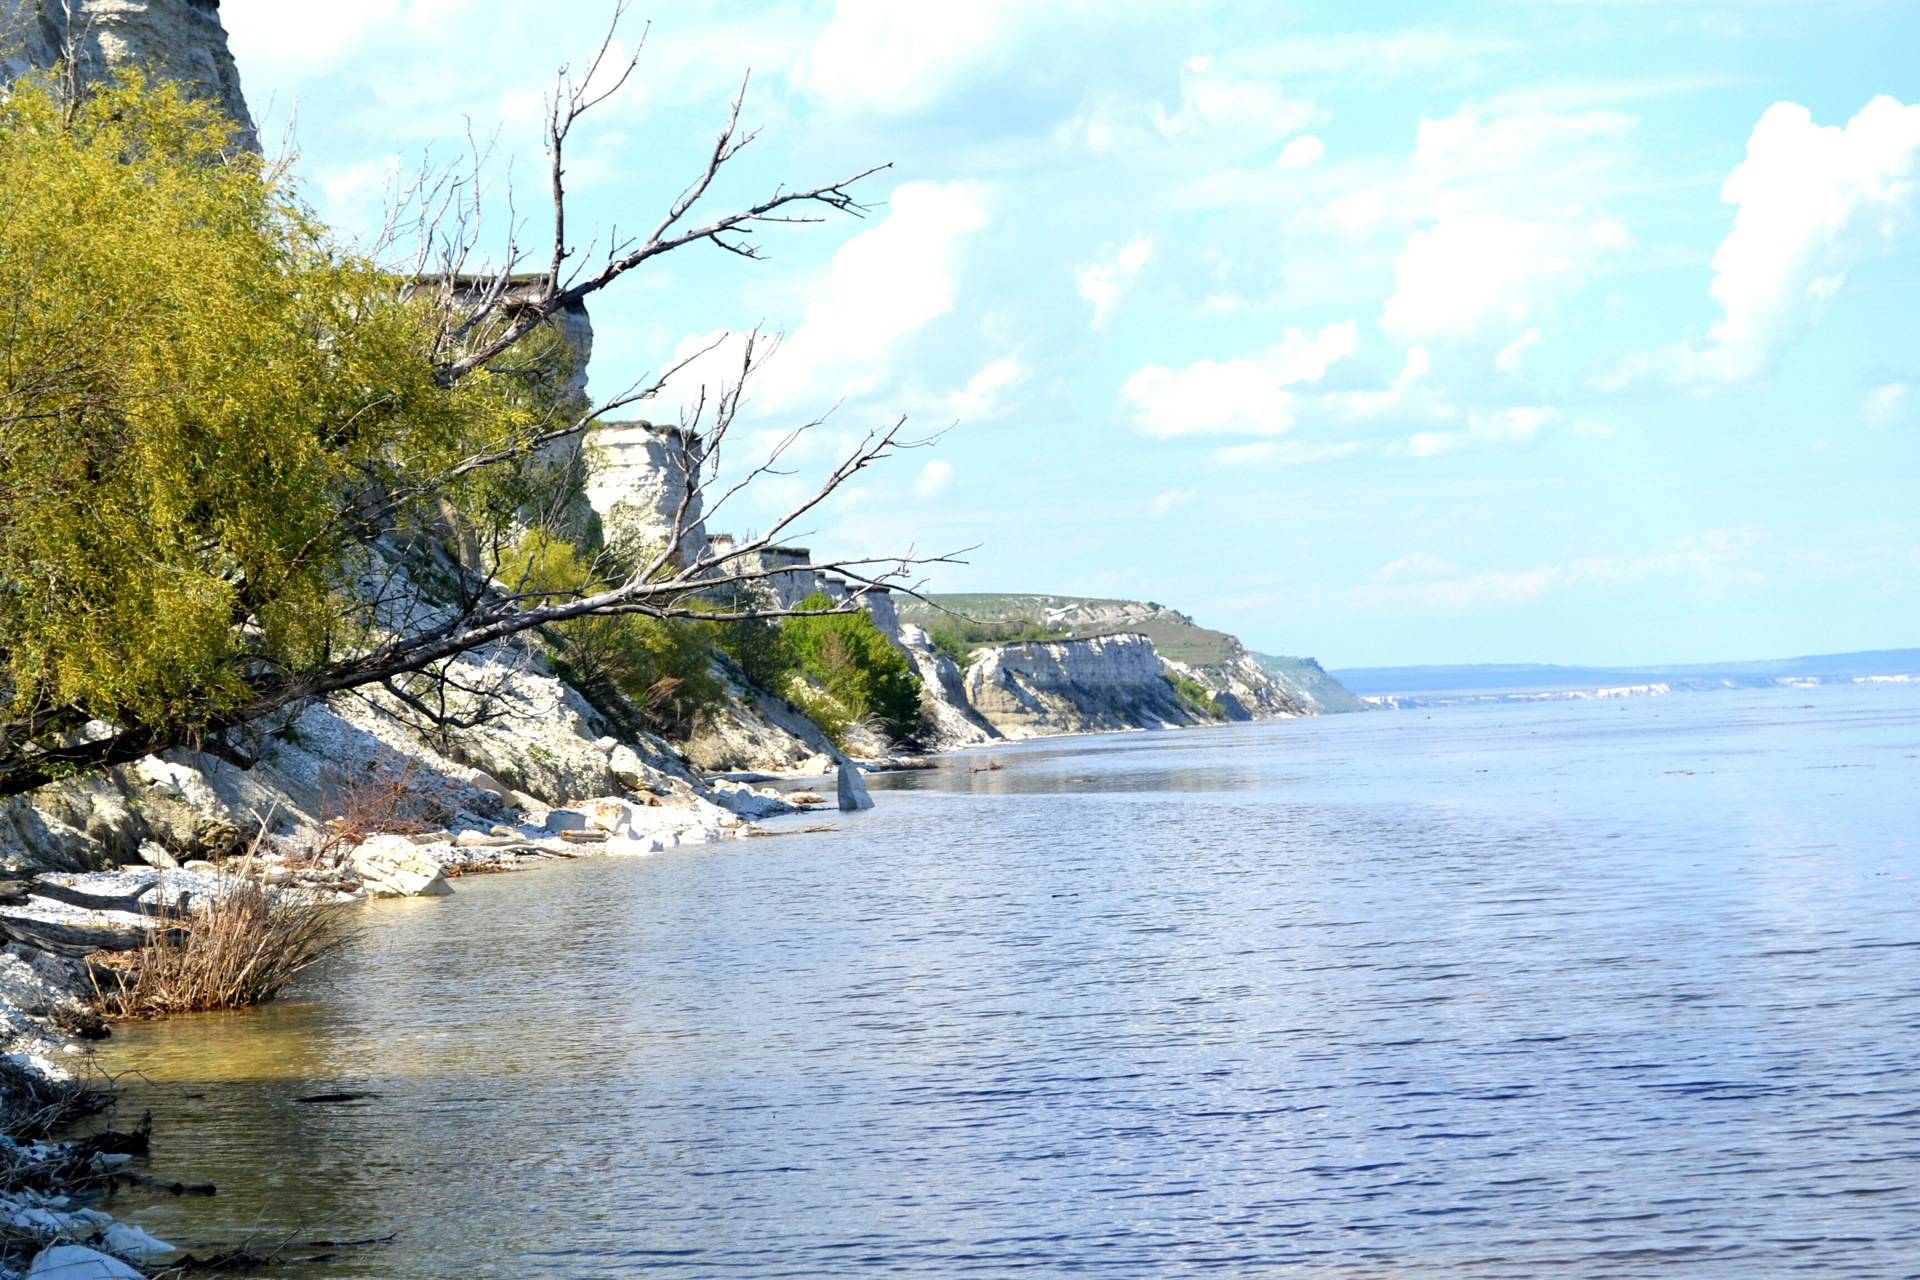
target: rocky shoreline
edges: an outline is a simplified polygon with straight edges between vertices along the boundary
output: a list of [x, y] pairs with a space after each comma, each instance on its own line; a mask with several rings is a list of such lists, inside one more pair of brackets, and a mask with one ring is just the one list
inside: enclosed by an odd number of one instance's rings
[[[181, 1251], [88, 1203], [121, 1183], [155, 1182], [124, 1167], [146, 1149], [144, 1132], [52, 1140], [47, 1135], [58, 1123], [107, 1106], [111, 1088], [92, 1093], [88, 1040], [107, 1033], [93, 1006], [99, 991], [97, 953], [135, 950], [157, 929], [191, 924], [195, 905], [215, 901], [243, 874], [303, 901], [355, 902], [377, 897], [445, 895], [461, 876], [517, 871], [555, 860], [656, 854], [666, 850], [773, 834], [757, 820], [829, 807], [871, 807], [856, 765], [840, 762], [835, 800], [810, 792], [781, 793], [752, 783], [777, 780], [768, 773], [696, 783], [687, 777], [660, 780], [650, 787], [564, 806], [526, 805], [511, 823], [469, 819], [428, 833], [373, 835], [320, 860], [290, 855], [284, 842], [258, 843], [244, 858], [79, 872], [42, 872], [0, 882], [0, 1032], [11, 1051], [0, 1057], [0, 1099], [9, 1111], [0, 1140], [0, 1280], [114, 1280], [151, 1275], [182, 1265]], [[31, 1103], [44, 1095], [64, 1099], [59, 1117]], [[810, 772], [785, 779], [803, 781], [830, 776]]]

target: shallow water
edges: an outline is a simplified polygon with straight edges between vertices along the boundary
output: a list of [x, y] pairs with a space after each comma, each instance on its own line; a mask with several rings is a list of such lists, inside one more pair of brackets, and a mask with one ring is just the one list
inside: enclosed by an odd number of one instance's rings
[[[124, 1029], [104, 1048], [107, 1067], [144, 1069], [122, 1112], [155, 1111], [154, 1174], [221, 1184], [212, 1200], [121, 1197], [115, 1209], [176, 1241], [398, 1235], [301, 1274], [339, 1278], [1053, 1274], [1443, 1277], [1920, 1275], [1920, 868], [1915, 857], [1920, 689], [1879, 687], [1400, 712], [1047, 743], [950, 758], [942, 771], [876, 780], [879, 808], [810, 834], [459, 881], [454, 898], [375, 905], [361, 940], [285, 1005]], [[339, 1104], [295, 1099], [340, 1090], [379, 1096]]]

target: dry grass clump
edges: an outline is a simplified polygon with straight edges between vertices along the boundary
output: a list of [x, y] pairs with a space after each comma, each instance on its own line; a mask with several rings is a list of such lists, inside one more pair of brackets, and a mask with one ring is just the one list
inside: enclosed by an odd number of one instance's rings
[[96, 1000], [101, 1011], [111, 1017], [155, 1017], [189, 1012], [241, 1008], [273, 999], [297, 975], [332, 952], [345, 940], [342, 905], [304, 888], [272, 888], [255, 872], [250, 854], [235, 872], [225, 877], [220, 891], [181, 922], [152, 930], [144, 946], [113, 958], [113, 966], [120, 970], [120, 982], [102, 984], [96, 972]]

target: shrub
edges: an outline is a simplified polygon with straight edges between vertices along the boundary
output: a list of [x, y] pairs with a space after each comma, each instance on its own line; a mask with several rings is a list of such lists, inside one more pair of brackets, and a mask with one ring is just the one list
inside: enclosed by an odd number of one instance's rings
[[310, 891], [272, 888], [255, 872], [251, 853], [236, 873], [224, 878], [220, 892], [177, 927], [155, 927], [142, 947], [121, 957], [126, 977], [110, 989], [95, 986], [99, 1011], [112, 1017], [146, 1017], [246, 1007], [274, 998], [300, 973], [335, 950], [344, 940], [342, 919], [345, 908]]
[[[845, 613], [787, 619], [784, 626], [803, 683], [796, 701], [831, 735], [842, 733], [848, 724], [871, 720], [896, 741], [914, 739], [924, 731], [920, 698], [921, 683], [908, 658], [879, 631], [864, 610]], [[818, 591], [799, 603], [801, 609], [831, 609], [836, 602]]]
[[717, 645], [739, 664], [749, 681], [758, 688], [776, 693], [785, 691], [798, 668], [799, 661], [789, 637], [780, 623], [774, 620], [748, 620], [717, 624]]
[[322, 798], [318, 809], [324, 834], [307, 859], [322, 865], [376, 834], [418, 834], [443, 829], [460, 806], [456, 786], [410, 757], [360, 759], [351, 752], [346, 760], [322, 770], [319, 780]]
[[[686, 739], [725, 697], [724, 685], [711, 674], [716, 624], [693, 619], [665, 619], [629, 614], [582, 617], [542, 629], [560, 674], [597, 705], [607, 704], [610, 692], [638, 707], [645, 727], [673, 738]], [[562, 597], [605, 585], [572, 544], [545, 529], [529, 530], [503, 560], [498, 576], [511, 589]]]
[[[435, 378], [436, 317], [405, 299], [387, 275], [334, 239], [300, 202], [290, 177], [232, 146], [232, 126], [212, 107], [129, 71], [72, 105], [32, 76], [9, 85], [0, 107], [0, 287], [9, 319], [0, 329], [0, 583], [0, 696], [32, 735], [43, 721], [58, 735], [92, 718], [119, 725], [217, 725], [268, 674], [319, 666], [356, 641], [361, 616], [344, 606], [340, 586], [350, 576], [355, 506], [372, 487], [400, 490], [475, 449], [532, 430], [538, 411], [520, 378], [488, 376], [449, 389]], [[485, 506], [488, 475], [449, 492], [460, 511]]]
[[1169, 672], [1164, 676], [1171, 687], [1180, 706], [1192, 713], [1217, 721], [1227, 719], [1227, 714], [1225, 709], [1206, 686], [1190, 677]]

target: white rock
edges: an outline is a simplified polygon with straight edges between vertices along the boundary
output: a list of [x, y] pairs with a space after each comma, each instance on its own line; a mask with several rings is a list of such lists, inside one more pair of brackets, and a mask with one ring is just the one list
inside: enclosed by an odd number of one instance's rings
[[641, 758], [632, 748], [616, 742], [607, 753], [609, 770], [622, 787], [635, 791], [646, 790], [650, 784], [650, 771]]
[[67, 1221], [42, 1208], [27, 1208], [14, 1213], [11, 1218], [12, 1225], [19, 1229], [46, 1235], [57, 1235], [67, 1230]]
[[871, 809], [874, 804], [856, 766], [848, 762], [842, 762], [839, 767], [838, 782], [838, 803], [841, 811], [854, 811]]
[[465, 779], [470, 785], [498, 796], [502, 800], [511, 801], [511, 791], [490, 774], [478, 768], [468, 768]]
[[114, 1223], [106, 1228], [102, 1238], [105, 1247], [120, 1256], [140, 1261], [149, 1261], [176, 1252], [176, 1247], [129, 1223]]
[[620, 834], [631, 831], [635, 825], [634, 818], [635, 807], [623, 798], [606, 797], [588, 801], [582, 807], [588, 821], [593, 828], [616, 834]]
[[176, 858], [164, 846], [153, 840], [143, 840], [138, 847], [138, 855], [143, 862], [155, 868], [165, 870], [178, 869], [180, 865]]
[[563, 831], [586, 829], [589, 824], [587, 815], [579, 810], [567, 809], [553, 809], [547, 813], [544, 824], [546, 830], [556, 834]]
[[746, 785], [722, 780], [712, 785], [715, 800], [734, 815], [741, 818], [756, 819], [794, 811], [795, 807], [773, 792], [759, 792]]
[[216, 794], [197, 770], [167, 761], [157, 756], [147, 756], [135, 762], [134, 769], [157, 790], [166, 795], [197, 808], [217, 812], [223, 809]]
[[440, 866], [431, 856], [404, 835], [377, 835], [362, 843], [353, 853], [350, 864], [371, 895], [381, 897], [418, 896], [444, 896], [453, 893]]
[[27, 1280], [145, 1280], [143, 1273], [123, 1261], [92, 1249], [77, 1245], [56, 1245], [39, 1252], [25, 1275]]

